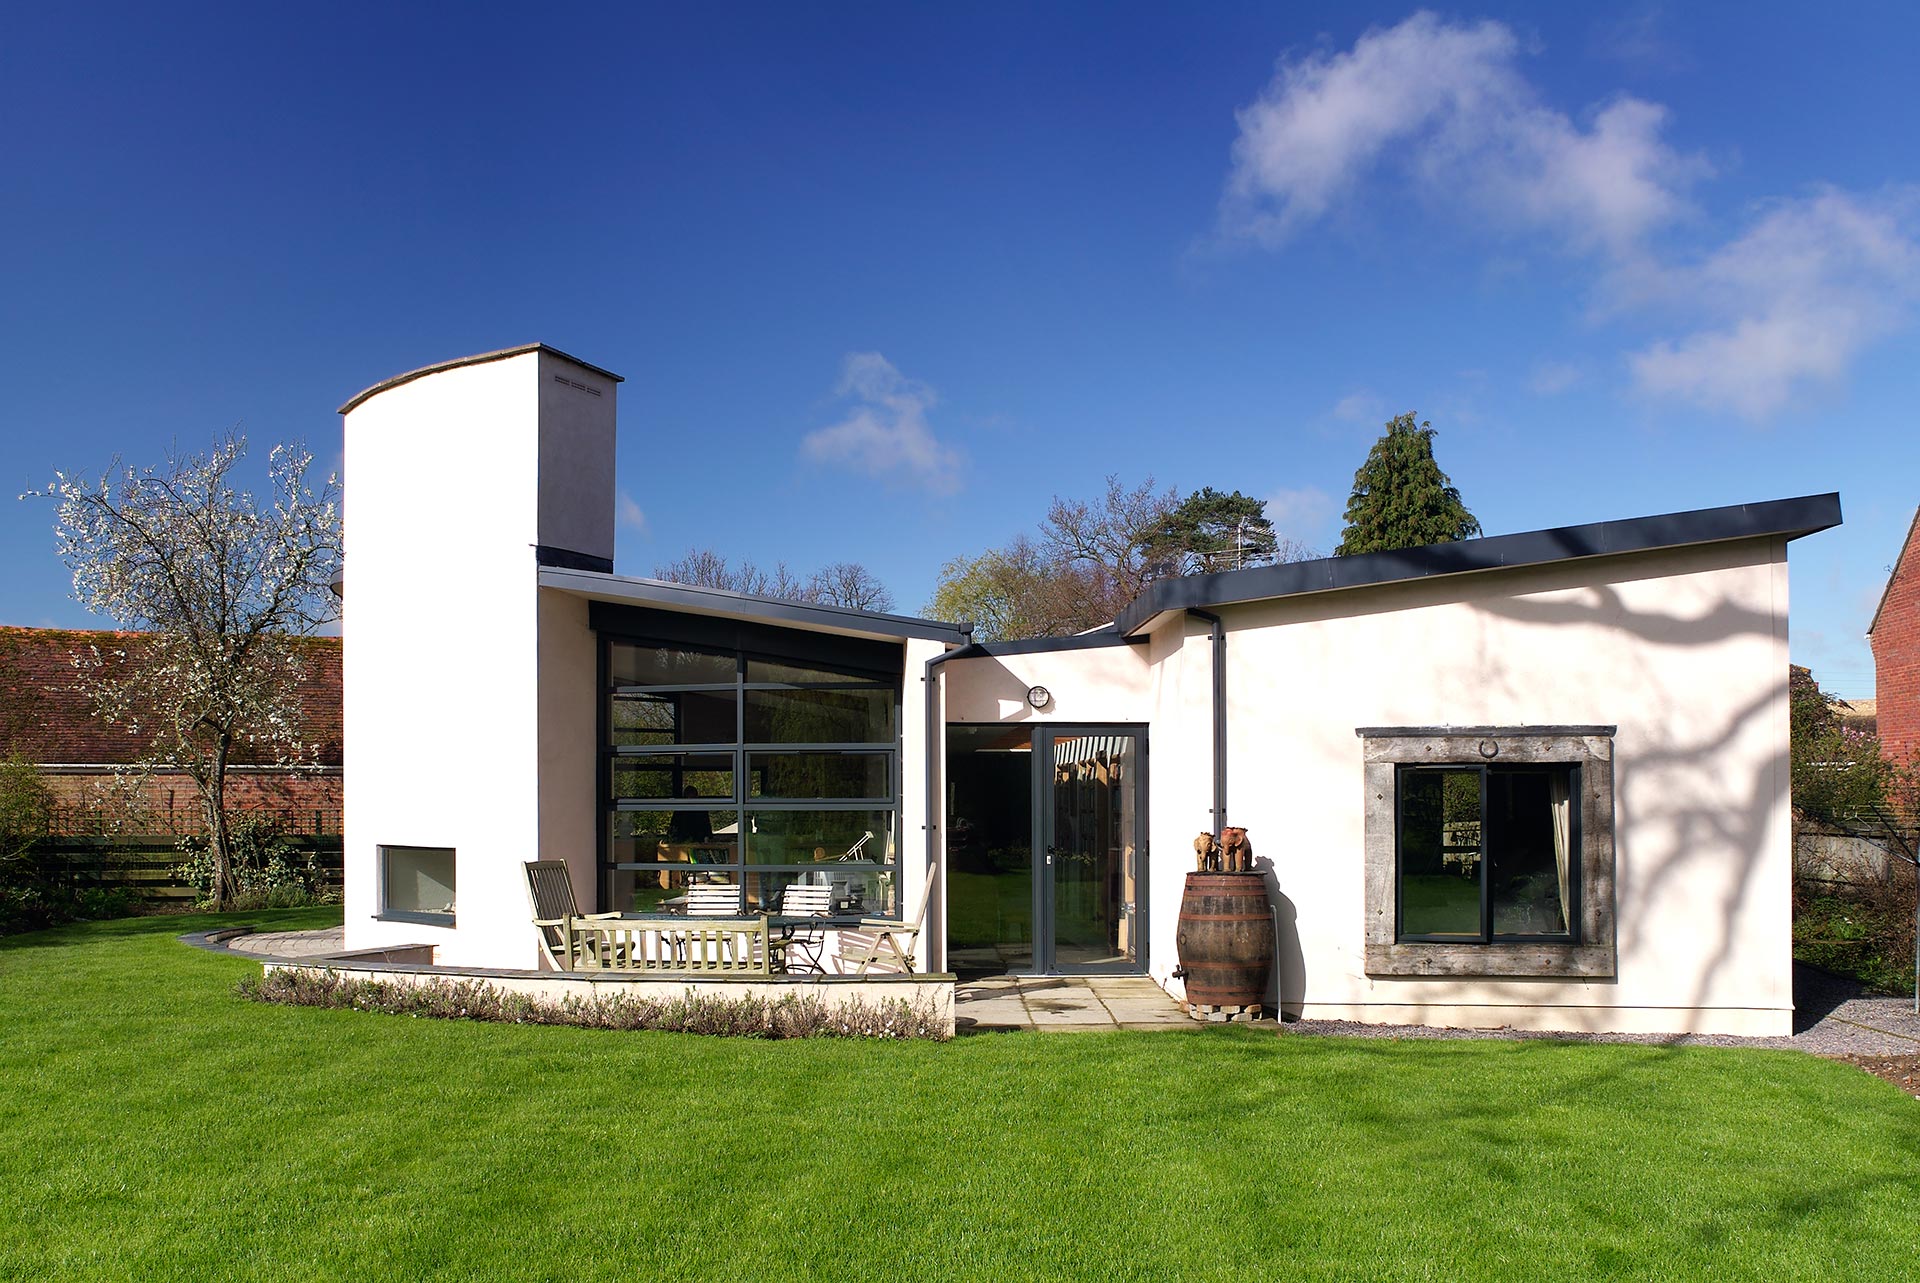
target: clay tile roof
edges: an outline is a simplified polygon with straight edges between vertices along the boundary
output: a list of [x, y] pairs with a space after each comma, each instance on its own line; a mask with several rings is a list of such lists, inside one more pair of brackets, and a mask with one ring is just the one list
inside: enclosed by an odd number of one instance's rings
[[[115, 765], [136, 761], [144, 740], [95, 716], [74, 666], [75, 657], [95, 647], [104, 653], [124, 651], [136, 662], [146, 634], [131, 632], [0, 627], [0, 757], [17, 755], [36, 763]], [[342, 760], [341, 688], [341, 639], [310, 638], [300, 641], [308, 660], [308, 673], [300, 691], [302, 738], [320, 746], [320, 764], [338, 767]]]

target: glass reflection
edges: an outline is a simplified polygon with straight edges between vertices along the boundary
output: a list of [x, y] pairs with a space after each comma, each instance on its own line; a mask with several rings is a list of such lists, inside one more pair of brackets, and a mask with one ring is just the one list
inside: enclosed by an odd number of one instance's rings
[[1480, 894], [1480, 774], [1474, 770], [1419, 769], [1400, 773], [1400, 893], [1401, 933], [1408, 936], [1458, 936], [1477, 939], [1481, 933]]

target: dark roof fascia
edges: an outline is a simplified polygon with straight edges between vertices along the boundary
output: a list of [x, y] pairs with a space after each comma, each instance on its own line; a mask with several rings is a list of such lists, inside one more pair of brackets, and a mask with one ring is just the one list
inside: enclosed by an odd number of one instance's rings
[[503, 360], [534, 352], [542, 352], [565, 360], [617, 383], [625, 382], [624, 377], [594, 365], [544, 343], [533, 343], [439, 362], [391, 377], [365, 389], [340, 406], [337, 413], [345, 415], [367, 400], [383, 392], [429, 375], [457, 368]]
[[1910, 523], [1907, 535], [1892, 567], [1866, 634], [1870, 638], [1876, 629], [1895, 582], [1899, 576], [1908, 550], [1914, 546], [1916, 530], [1920, 530], [1920, 508], [1917, 508], [1914, 518]]
[[1125, 636], [1110, 624], [1095, 630], [1075, 635], [974, 643], [954, 656], [963, 658], [1025, 655], [1029, 654], [1067, 652], [1118, 646], [1136, 646], [1145, 644], [1146, 638]]
[[656, 580], [632, 578], [584, 570], [544, 566], [538, 572], [538, 585], [624, 602], [795, 626], [876, 636], [935, 640], [952, 644], [962, 644], [968, 636], [959, 625], [939, 621], [770, 598]]
[[1157, 581], [1119, 613], [1115, 627], [1130, 636], [1164, 613], [1380, 585], [1448, 575], [1537, 566], [1578, 559], [1639, 553], [1717, 542], [1766, 537], [1797, 538], [1842, 524], [1841, 509], [1837, 492], [1760, 503], [1736, 505], [1474, 539], [1387, 552], [1378, 552]]

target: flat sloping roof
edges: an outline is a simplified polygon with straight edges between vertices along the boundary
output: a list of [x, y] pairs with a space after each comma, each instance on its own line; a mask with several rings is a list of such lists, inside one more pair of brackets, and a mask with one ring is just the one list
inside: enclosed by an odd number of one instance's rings
[[570, 568], [543, 566], [538, 573], [539, 586], [559, 589], [593, 599], [689, 612], [855, 636], [903, 639], [916, 638], [959, 644], [970, 639], [971, 626], [921, 618], [751, 595], [718, 589]]
[[563, 359], [617, 383], [624, 382], [623, 377], [543, 343], [533, 343], [457, 358], [418, 368], [386, 379], [361, 391], [339, 407], [337, 413], [345, 415], [373, 396], [431, 374], [462, 367], [507, 359], [533, 352], [543, 352]]
[[1406, 549], [1267, 566], [1152, 582], [1114, 621], [1121, 635], [1134, 635], [1163, 613], [1380, 585], [1432, 577], [1526, 567], [1584, 558], [1621, 555], [1733, 540], [1768, 537], [1796, 538], [1842, 524], [1841, 509], [1837, 492], [1758, 503], [1727, 506], [1458, 541]]

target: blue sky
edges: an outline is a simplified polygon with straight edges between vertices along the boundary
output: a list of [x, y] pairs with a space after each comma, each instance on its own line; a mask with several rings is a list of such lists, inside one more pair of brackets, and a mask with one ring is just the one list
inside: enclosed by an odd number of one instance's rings
[[501, 6], [23, 6], [0, 28], [0, 469], [0, 622], [88, 626], [53, 552], [50, 505], [10, 498], [64, 470], [157, 460], [239, 424], [257, 447], [294, 437], [336, 462], [341, 401], [380, 378], [441, 359], [539, 340], [622, 373], [618, 570], [642, 575], [696, 544], [804, 571], [834, 560], [865, 561], [911, 611], [926, 601], [940, 563], [1032, 529], [1054, 494], [1093, 497], [1107, 475], [1259, 494], [1285, 533], [1330, 550], [1352, 474], [1388, 416], [1412, 408], [1438, 428], [1437, 454], [1490, 534], [1838, 489], [1847, 525], [1794, 545], [1792, 652], [1842, 694], [1872, 694], [1864, 628], [1920, 496], [1920, 182], [1910, 5], [1493, 5], [1440, 11], [1334, 5], [596, 8]]

